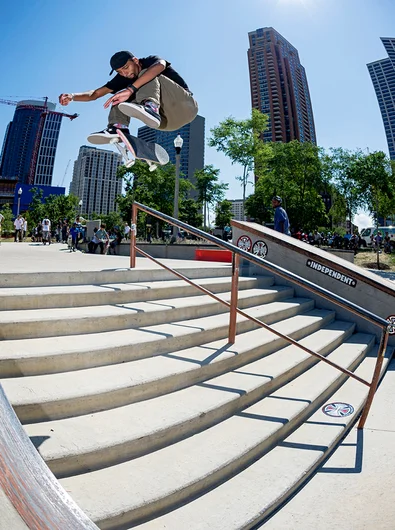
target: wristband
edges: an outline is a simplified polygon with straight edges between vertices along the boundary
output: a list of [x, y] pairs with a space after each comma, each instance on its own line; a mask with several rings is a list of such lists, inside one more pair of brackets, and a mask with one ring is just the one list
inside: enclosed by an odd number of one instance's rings
[[74, 101], [74, 97], [75, 95], [76, 94], [72, 93], [69, 95], [71, 96], [71, 100]]
[[127, 89], [131, 90], [134, 94], [138, 91], [138, 87], [137, 89], [133, 84], [131, 84], [127, 86]]

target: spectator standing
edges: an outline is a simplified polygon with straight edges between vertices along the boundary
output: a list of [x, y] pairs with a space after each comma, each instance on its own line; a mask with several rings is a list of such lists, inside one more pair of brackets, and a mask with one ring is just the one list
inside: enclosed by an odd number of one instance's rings
[[18, 215], [14, 222], [15, 232], [14, 238], [14, 242], [22, 242], [22, 233], [24, 222], [24, 220], [22, 216], [20, 215]]
[[49, 245], [51, 244], [51, 222], [48, 218], [44, 218], [42, 222], [42, 238], [44, 242], [47, 241], [48, 241]]
[[272, 205], [275, 210], [274, 217], [274, 230], [287, 235], [290, 235], [289, 226], [289, 221], [288, 216], [284, 208], [282, 208], [282, 198], [278, 196], [272, 197]]
[[126, 221], [124, 229], [124, 236], [126, 240], [129, 239], [130, 235], [130, 227]]
[[72, 251], [75, 252], [77, 248], [79, 232], [79, 230], [76, 223], [74, 222], [72, 226], [69, 230], [69, 236], [71, 237], [71, 241], [70, 252]]
[[27, 225], [27, 221], [28, 220], [24, 219], [22, 231], [22, 241], [25, 241], [27, 236], [27, 231], [28, 227]]

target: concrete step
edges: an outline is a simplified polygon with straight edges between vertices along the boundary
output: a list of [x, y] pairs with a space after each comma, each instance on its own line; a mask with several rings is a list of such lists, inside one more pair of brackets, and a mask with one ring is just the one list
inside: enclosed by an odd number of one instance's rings
[[[136, 329], [127, 329], [83, 335], [49, 337], [26, 339], [5, 340], [1, 342], [0, 359], [0, 372], [3, 378], [64, 372], [111, 364], [115, 364], [176, 351], [227, 337], [229, 325], [229, 311], [215, 315], [215, 320], [208, 316], [191, 320], [182, 320], [154, 326], [143, 327]], [[278, 319], [297, 314], [299, 307], [298, 302], [290, 301], [263, 306], [251, 313], [258, 318], [265, 318], [265, 323], [272, 323]], [[237, 332], [241, 333], [256, 328], [256, 324], [241, 316], [237, 316]], [[281, 290], [281, 295], [292, 296], [292, 289]], [[315, 305], [310, 300], [309, 310]], [[305, 304], [303, 310], [308, 311]]]
[[[146, 302], [135, 302], [128, 304], [89, 306], [80, 307], [77, 312], [74, 308], [66, 308], [40, 309], [5, 311], [0, 311], [0, 339], [4, 340], [65, 335], [76, 335], [82, 333], [93, 333], [144, 326], [160, 324], [170, 321], [195, 318], [218, 314], [224, 311], [224, 306], [208, 295], [199, 295], [172, 299], [163, 299]], [[266, 289], [249, 289], [239, 292], [238, 301], [239, 308], [268, 303], [282, 298], [289, 292], [289, 288], [279, 286]], [[217, 294], [223, 300], [230, 302], [230, 292]]]
[[[135, 379], [135, 361], [118, 364], [69, 372], [5, 379], [1, 382], [21, 422], [28, 423], [70, 417], [113, 408], [152, 397], [161, 393], [175, 390], [176, 381], [179, 388], [193, 384], [197, 379], [185, 378], [185, 367], [181, 372], [181, 376], [174, 375], [163, 382], [162, 388], [158, 383], [152, 386], [152, 378], [145, 383]], [[312, 300], [295, 298], [288, 302], [278, 302], [248, 309], [249, 314], [269, 323], [273, 323], [293, 316], [299, 313], [299, 320], [296, 324], [298, 329], [305, 327], [306, 321], [302, 314], [312, 309], [314, 304]], [[199, 371], [202, 380], [217, 375], [217, 362], [210, 365], [206, 363]], [[310, 322], [316, 324], [321, 321], [323, 314], [333, 319], [333, 312], [314, 313]], [[225, 363], [220, 367], [222, 371], [227, 371], [229, 363]], [[153, 378], [160, 379], [160, 370]], [[163, 363], [158, 363], [159, 371]], [[230, 353], [231, 361], [235, 357]], [[284, 321], [279, 326], [284, 328]], [[278, 342], [275, 347], [281, 347]], [[276, 342], [274, 335], [272, 341]]]
[[[107, 304], [115, 304], [154, 300], [162, 298], [171, 298], [198, 295], [202, 292], [182, 280], [163, 280], [154, 282], [116, 283], [96, 285], [85, 285], [30, 287], [0, 288], [0, 311], [69, 307], [77, 307]], [[227, 292], [231, 285], [231, 277], [227, 277], [201, 278], [196, 279], [197, 283], [215, 293]], [[239, 277], [239, 290], [266, 287], [272, 286], [274, 279], [268, 276], [263, 278]]]
[[[117, 269], [89, 270], [46, 272], [24, 273], [0, 273], [0, 287], [32, 287], [82, 285], [117, 283], [162, 281], [163, 280], [175, 280], [175, 275], [165, 269], [157, 267], [153, 268]], [[201, 278], [203, 269], [205, 278], [211, 277], [231, 276], [232, 270], [230, 264], [219, 264], [204, 265], [204, 269], [195, 265], [177, 267], [177, 271], [192, 279]]]
[[[121, 526], [138, 524], [148, 517], [153, 518], [199, 495], [229, 479], [261, 457], [298, 427], [347, 379], [342, 373], [323, 363], [319, 363], [269, 396], [220, 423], [191, 437], [137, 459], [96, 471], [62, 479], [61, 484], [91, 519], [103, 529], [117, 528]], [[209, 387], [216, 391], [243, 394], [251, 391], [251, 387], [261, 384], [263, 379], [270, 380], [276, 377], [275, 371], [281, 369], [277, 363], [272, 364], [273, 373], [268, 368], [269, 356], [255, 362], [249, 370], [224, 374], [219, 380], [211, 381]], [[373, 337], [361, 334], [334, 350], [328, 357], [341, 365], [353, 369], [358, 366], [372, 343]], [[288, 357], [297, 355], [295, 346], [289, 346]], [[232, 495], [234, 504], [238, 490], [234, 490]], [[256, 483], [251, 483], [253, 490], [259, 492]], [[272, 482], [277, 474], [270, 473]], [[280, 482], [288, 475], [283, 472]]]
[[[137, 457], [202, 430], [250, 405], [285, 380], [296, 376], [308, 364], [315, 360], [307, 354], [301, 356], [298, 351], [291, 355], [288, 348], [273, 353], [280, 339], [274, 340], [267, 330], [260, 329], [238, 335], [235, 344], [230, 346], [221, 341], [177, 353], [178, 359], [166, 357], [136, 361], [133, 373], [136, 380], [145, 385], [150, 384], [158, 391], [165, 382], [170, 389], [178, 387], [176, 376], [180, 378], [185, 369], [183, 386], [190, 380], [201, 380], [201, 372], [205, 362], [209, 365], [216, 363], [218, 368], [211, 373], [224, 372], [218, 367], [225, 364], [237, 374], [254, 371], [256, 360], [270, 354], [271, 359], [265, 362], [277, 367], [275, 379], [261, 378], [253, 380], [253, 384], [245, 394], [232, 393], [214, 390], [211, 386], [220, 384], [221, 377], [211, 379], [203, 385], [199, 383], [181, 390], [115, 409], [78, 417], [24, 426], [27, 432], [37, 446], [42, 456], [56, 476], [62, 477], [97, 469]], [[306, 315], [305, 333], [311, 333], [300, 341], [303, 345], [313, 348], [319, 343], [318, 353], [327, 354], [350, 336], [354, 328], [353, 324], [337, 321], [315, 332], [316, 323], [309, 323]], [[290, 319], [281, 325], [284, 332], [295, 335], [296, 319]], [[214, 353], [207, 357], [208, 349]], [[190, 376], [190, 372], [197, 372], [196, 376]], [[301, 361], [295, 366], [295, 360]]]
[[[266, 521], [274, 511], [283, 505], [311, 476], [341, 440], [354, 423], [367, 397], [368, 387], [350, 378], [329, 398], [327, 402], [343, 402], [352, 404], [355, 410], [354, 414], [340, 418], [332, 418], [323, 414], [319, 407], [307, 421], [269, 452], [227, 481], [189, 503], [156, 519], [136, 527], [140, 530], [180, 530], [186, 528], [190, 530], [242, 530], [255, 528]], [[374, 348], [355, 371], [361, 377], [370, 380], [373, 372], [378, 348]], [[249, 425], [245, 425], [244, 429], [252, 435], [264, 419], [257, 415], [250, 417]], [[279, 395], [274, 399], [269, 414], [275, 422], [273, 405], [283, 399], [296, 404], [297, 395], [290, 397]], [[382, 370], [383, 375], [390, 358], [393, 354], [393, 349], [387, 349], [386, 355]], [[270, 520], [263, 526], [276, 530], [280, 530], [273, 519], [273, 525]], [[100, 528], [113, 528], [112, 524], [106, 523]], [[76, 478], [67, 480], [71, 482]]]

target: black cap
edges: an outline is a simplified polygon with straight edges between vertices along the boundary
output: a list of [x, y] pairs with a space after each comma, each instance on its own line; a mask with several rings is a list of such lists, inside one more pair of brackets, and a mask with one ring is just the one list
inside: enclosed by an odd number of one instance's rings
[[122, 67], [126, 64], [129, 59], [133, 59], [135, 57], [134, 56], [131, 52], [127, 51], [119, 51], [112, 56], [110, 60], [110, 65], [112, 69], [109, 75], [112, 75], [113, 71]]
[[282, 198], [279, 196], [275, 196], [271, 199], [274, 200], [275, 200], [279, 202], [280, 203], [282, 203]]

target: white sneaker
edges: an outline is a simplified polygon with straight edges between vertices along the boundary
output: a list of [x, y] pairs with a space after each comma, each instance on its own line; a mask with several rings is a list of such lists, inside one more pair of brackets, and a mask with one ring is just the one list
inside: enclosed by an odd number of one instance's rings
[[153, 102], [148, 100], [141, 104], [131, 103], [125, 102], [118, 105], [120, 111], [130, 117], [136, 118], [138, 119], [148, 126], [152, 128], [159, 128], [161, 121], [161, 116], [160, 118], [159, 107]]

